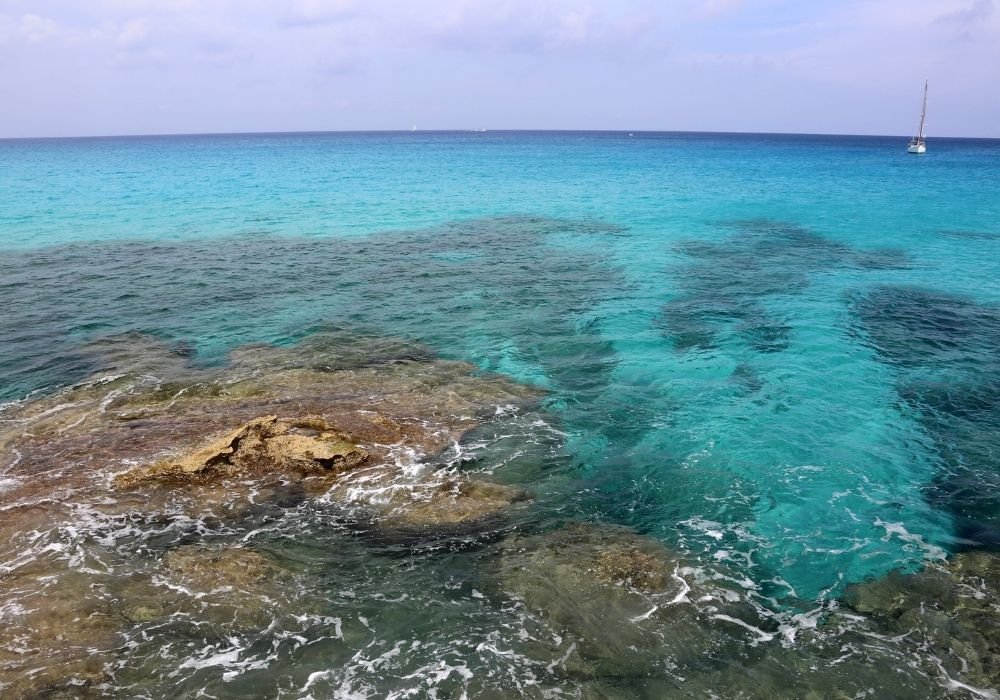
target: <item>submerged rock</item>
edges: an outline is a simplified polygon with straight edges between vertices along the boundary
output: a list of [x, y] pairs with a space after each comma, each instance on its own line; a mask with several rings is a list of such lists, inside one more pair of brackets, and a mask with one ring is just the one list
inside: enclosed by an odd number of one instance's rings
[[5, 605], [1, 611], [3, 623], [0, 627], [0, 698], [99, 697], [98, 687], [109, 679], [109, 669], [113, 661], [112, 649], [118, 644], [118, 623], [111, 609], [96, 595], [91, 577], [70, 571], [61, 577], [13, 576], [4, 579], [5, 596], [20, 592], [17, 603]]
[[163, 558], [163, 564], [170, 573], [179, 577], [186, 584], [200, 591], [209, 591], [223, 587], [244, 588], [251, 588], [269, 580], [277, 579], [284, 573], [270, 558], [259, 552], [250, 549], [230, 547], [226, 548], [213, 548], [196, 545], [188, 545], [168, 552]]
[[528, 493], [522, 489], [472, 478], [452, 470], [417, 470], [415, 474], [409, 474], [397, 468], [382, 465], [345, 475], [338, 481], [326, 496], [343, 504], [361, 507], [375, 520], [380, 529], [394, 531], [398, 534], [416, 534], [421, 531], [434, 530], [446, 533], [472, 526], [486, 524], [496, 518], [513, 505], [528, 499]]
[[928, 652], [940, 662], [942, 674], [980, 689], [988, 689], [985, 697], [1000, 697], [1000, 557], [995, 553], [975, 551], [956, 554], [945, 566], [933, 565], [916, 574], [892, 573], [882, 578], [853, 586], [847, 590], [846, 601], [853, 610], [869, 615], [890, 634], [905, 637], [913, 647]]
[[[601, 677], [641, 677], [665, 674], [681, 665], [712, 666], [714, 655], [728, 643], [738, 648], [753, 642], [754, 634], [741, 634], [761, 623], [735, 592], [702, 580], [676, 556], [659, 543], [619, 526], [575, 523], [554, 532], [510, 539], [504, 543], [494, 572], [496, 585], [549, 623], [557, 635], [569, 635], [575, 643], [564, 665], [571, 674]], [[770, 638], [769, 632], [758, 631], [758, 635]], [[746, 631], [740, 624], [745, 616]]]
[[901, 658], [894, 644], [888, 643], [859, 616], [836, 614], [837, 604], [808, 603], [804, 609], [769, 609], [740, 585], [741, 578], [721, 566], [712, 570], [693, 566], [659, 542], [615, 525], [575, 523], [551, 532], [506, 539], [489, 573], [496, 595], [514, 598], [549, 628], [549, 635], [560, 641], [560, 652], [552, 654], [566, 685], [580, 688], [581, 697], [657, 699], [665, 697], [758, 700], [790, 696], [811, 700], [847, 700], [866, 696], [892, 699], [949, 697], [949, 688], [934, 669], [911, 667], [911, 658]]
[[[31, 503], [58, 493], [62, 500], [94, 500], [109, 480], [150, 511], [181, 506], [222, 516], [243, 511], [254, 493], [266, 493], [275, 480], [302, 482], [302, 498], [326, 495], [346, 505], [370, 506], [366, 515], [423, 526], [484, 520], [524, 495], [519, 491], [477, 482], [449, 468], [440, 474], [432, 465], [435, 457], [484, 420], [537, 399], [539, 392], [496, 376], [481, 376], [471, 364], [433, 359], [427, 351], [397, 342], [370, 342], [372, 354], [366, 364], [366, 340], [349, 343], [343, 336], [315, 337], [289, 348], [258, 346], [234, 351], [230, 366], [187, 369], [175, 352], [156, 352], [148, 338], [129, 336], [118, 342], [102, 342], [94, 353], [107, 352], [113, 374], [102, 374], [58, 394], [7, 407], [0, 425], [0, 459], [11, 465], [8, 498]], [[413, 457], [405, 466], [398, 457], [405, 452]], [[413, 469], [413, 460], [431, 463]], [[134, 343], [136, 358], [127, 351]]]

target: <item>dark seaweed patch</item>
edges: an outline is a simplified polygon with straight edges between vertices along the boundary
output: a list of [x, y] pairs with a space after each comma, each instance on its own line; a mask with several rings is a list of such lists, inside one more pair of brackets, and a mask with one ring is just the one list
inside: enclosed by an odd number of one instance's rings
[[885, 286], [872, 290], [855, 301], [853, 308], [864, 330], [863, 338], [888, 362], [905, 367], [959, 367], [965, 372], [984, 364], [995, 363], [995, 350], [1000, 339], [1000, 316], [995, 308], [982, 306], [970, 300], [947, 293], [902, 286]]
[[726, 223], [738, 232], [721, 243], [694, 241], [680, 243], [678, 250], [692, 259], [676, 271], [681, 293], [664, 308], [662, 322], [665, 332], [679, 350], [706, 349], [714, 346], [720, 334], [732, 332], [759, 353], [779, 352], [787, 348], [793, 330], [790, 324], [767, 309], [765, 303], [769, 297], [800, 292], [809, 285], [809, 274], [837, 265], [850, 264], [855, 254], [850, 248], [829, 240], [795, 224], [766, 219]]
[[736, 233], [721, 242], [683, 241], [675, 248], [692, 260], [676, 271], [681, 293], [664, 307], [661, 324], [678, 350], [713, 348], [720, 336], [729, 333], [739, 337], [757, 353], [773, 353], [787, 349], [793, 329], [789, 322], [768, 310], [765, 302], [769, 297], [799, 293], [809, 285], [810, 275], [833, 268], [851, 266], [863, 269], [892, 269], [909, 267], [907, 254], [897, 249], [859, 250], [829, 239], [794, 223], [762, 219], [724, 222], [725, 227], [735, 229]]
[[854, 264], [863, 269], [879, 270], [886, 269], [905, 269], [911, 267], [911, 261], [906, 252], [900, 249], [888, 248], [884, 249], [858, 250], [853, 255]]
[[[596, 252], [564, 247], [555, 250], [547, 242], [560, 235], [616, 235], [622, 229], [605, 223], [526, 216], [505, 216], [447, 223], [427, 229], [387, 233], [356, 239], [256, 236], [175, 242], [134, 241], [62, 246], [8, 253], [0, 259], [0, 277], [6, 286], [4, 327], [0, 331], [0, 376], [6, 377], [0, 399], [15, 399], [37, 388], [71, 382], [95, 369], [88, 359], [79, 355], [79, 344], [96, 335], [139, 331], [166, 339], [205, 338], [230, 347], [257, 341], [295, 342], [306, 328], [326, 328], [330, 321], [356, 335], [359, 327], [376, 335], [406, 336], [447, 351], [478, 330], [488, 339], [482, 361], [489, 368], [501, 367], [504, 353], [540, 363], [556, 385], [571, 381], [573, 365], [584, 368], [590, 384], [600, 384], [616, 362], [596, 323], [577, 330], [576, 319], [622, 287], [624, 278]], [[392, 347], [380, 355], [385, 361], [406, 360]]]
[[941, 461], [941, 471], [927, 492], [928, 502], [951, 511], [956, 519], [957, 535], [966, 546], [1000, 547], [1000, 445], [1000, 309], [946, 293], [909, 287], [879, 287], [855, 298], [852, 306], [859, 323], [860, 336], [876, 351], [881, 359], [899, 370], [898, 392], [901, 399], [914, 413], [933, 442]]

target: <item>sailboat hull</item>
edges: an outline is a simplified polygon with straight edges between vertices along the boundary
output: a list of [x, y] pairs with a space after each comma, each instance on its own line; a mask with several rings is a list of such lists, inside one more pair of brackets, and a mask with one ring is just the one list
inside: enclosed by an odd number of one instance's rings
[[907, 152], [911, 154], [922, 154], [926, 153], [926, 145], [922, 144], [912, 144], [907, 147]]

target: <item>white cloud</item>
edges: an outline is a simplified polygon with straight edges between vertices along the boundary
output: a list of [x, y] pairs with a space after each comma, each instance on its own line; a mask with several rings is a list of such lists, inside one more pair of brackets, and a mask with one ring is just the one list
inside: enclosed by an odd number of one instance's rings
[[[32, 131], [39, 114], [31, 112], [32, 99], [13, 100], [19, 94], [32, 97], [41, 75], [53, 85], [53, 94], [76, 96], [74, 85], [87, 78], [98, 93], [119, 94], [125, 84], [131, 92], [160, 100], [163, 84], [185, 99], [173, 116], [186, 124], [210, 112], [218, 129], [231, 117], [235, 128], [283, 111], [308, 95], [332, 110], [332, 96], [351, 102], [352, 127], [382, 125], [385, 95], [397, 96], [418, 121], [477, 119], [476, 101], [526, 127], [553, 124], [585, 126], [610, 103], [625, 120], [646, 114], [651, 125], [665, 126], [664, 113], [690, 129], [702, 121], [714, 128], [740, 128], [741, 114], [720, 118], [712, 94], [745, 89], [748, 95], [764, 94], [774, 114], [786, 110], [807, 130], [821, 120], [838, 125], [845, 115], [828, 116], [831, 107], [859, 117], [850, 129], [880, 131], [909, 118], [912, 85], [930, 77], [936, 126], [951, 133], [994, 132], [999, 119], [993, 96], [1000, 57], [1000, 0], [843, 0], [808, 3], [786, 0], [434, 0], [135, 0], [0, 0], [0, 59], [14, 68], [0, 74], [23, 130]], [[120, 129], [159, 130], [165, 122], [158, 115], [143, 128], [130, 122]], [[282, 121], [259, 126], [295, 127], [298, 117], [289, 111]], [[806, 105], [800, 94], [810, 91], [830, 103]], [[648, 90], [648, 84], [673, 84], [673, 90]], [[615, 103], [594, 96], [612, 92], [620, 96]], [[766, 128], [769, 112], [763, 111], [755, 128]], [[886, 114], [893, 104], [900, 104], [900, 116]], [[453, 97], [476, 94], [477, 101]], [[50, 113], [72, 114], [72, 107]]]
[[477, 52], [541, 53], [580, 48], [606, 48], [612, 46], [626, 50], [631, 43], [656, 24], [653, 13], [632, 8], [625, 4], [553, 2], [543, 4], [514, 0], [499, 0], [489, 3], [464, 1], [445, 3], [428, 8], [410, 17], [412, 31], [426, 38], [433, 46]]
[[22, 16], [20, 23], [19, 30], [21, 35], [31, 42], [37, 42], [45, 40], [55, 36], [59, 31], [59, 27], [55, 21], [47, 17], [29, 13]]
[[116, 38], [116, 42], [119, 47], [126, 50], [134, 50], [146, 46], [149, 40], [149, 21], [143, 18], [138, 18], [126, 21], [119, 32]]
[[279, 19], [280, 24], [290, 27], [299, 27], [323, 25], [339, 22], [354, 16], [360, 11], [353, 0], [294, 0], [287, 3], [285, 8]]
[[965, 27], [983, 21], [989, 17], [994, 13], [995, 7], [993, 0], [973, 0], [967, 6], [948, 12], [940, 17], [938, 21], [942, 23], [953, 23]]
[[702, 0], [699, 6], [695, 8], [694, 16], [704, 18], [714, 18], [730, 14], [740, 9], [744, 6], [744, 0]]

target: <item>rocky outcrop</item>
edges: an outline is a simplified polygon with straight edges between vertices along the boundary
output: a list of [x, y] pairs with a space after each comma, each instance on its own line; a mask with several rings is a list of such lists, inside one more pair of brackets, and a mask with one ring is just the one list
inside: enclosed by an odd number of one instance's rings
[[256, 418], [219, 438], [211, 439], [187, 452], [127, 471], [114, 479], [117, 487], [126, 488], [159, 482], [167, 485], [210, 484], [223, 480], [278, 474], [284, 477], [324, 477], [327, 497], [346, 506], [361, 507], [380, 529], [417, 532], [432, 529], [445, 532], [486, 522], [498, 517], [513, 504], [527, 500], [528, 494], [521, 489], [474, 479], [451, 471], [439, 473], [431, 469], [418, 469], [410, 473], [394, 464], [376, 463], [359, 470], [369, 459], [369, 453], [317, 416], [283, 419], [271, 415]]
[[134, 334], [98, 344], [90, 358], [103, 372], [58, 393], [0, 407], [0, 463], [4, 468], [0, 541], [0, 697], [84, 697], [105, 695], [112, 672], [117, 685], [136, 672], [140, 686], [149, 670], [119, 664], [123, 647], [159, 658], [159, 638], [248, 635], [276, 624], [295, 631], [304, 615], [322, 615], [322, 599], [302, 599], [300, 573], [242, 541], [233, 546], [232, 533], [251, 531], [260, 520], [280, 520], [286, 508], [310, 498], [334, 522], [381, 532], [451, 533], [495, 526], [526, 494], [520, 489], [479, 480], [442, 457], [471, 428], [534, 402], [540, 393], [497, 376], [482, 375], [470, 364], [435, 359], [425, 350], [400, 342], [315, 338], [294, 347], [255, 346], [234, 352], [228, 366], [192, 368], [187, 354]]
[[276, 415], [255, 418], [239, 428], [188, 453], [162, 460], [152, 465], [128, 471], [114, 479], [117, 486], [128, 486], [145, 481], [206, 481], [220, 478], [274, 472], [333, 475], [360, 465], [368, 458], [368, 453], [334, 430], [321, 417], [307, 417], [280, 421]]

